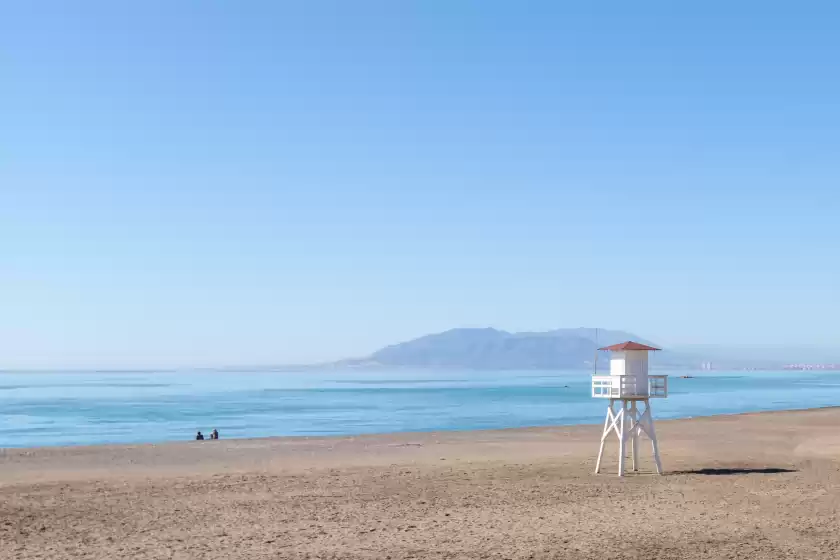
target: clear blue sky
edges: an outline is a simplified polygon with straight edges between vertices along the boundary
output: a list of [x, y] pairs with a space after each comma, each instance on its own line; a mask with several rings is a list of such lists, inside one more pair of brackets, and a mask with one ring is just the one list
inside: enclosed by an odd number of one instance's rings
[[0, 103], [0, 366], [13, 367], [200, 365], [310, 362], [365, 354], [382, 345], [459, 325], [531, 330], [584, 325], [627, 329], [662, 343], [839, 345], [840, 341], [840, 9], [830, 2], [579, 2], [171, 2], [55, 2], [4, 2], [0, 16]]

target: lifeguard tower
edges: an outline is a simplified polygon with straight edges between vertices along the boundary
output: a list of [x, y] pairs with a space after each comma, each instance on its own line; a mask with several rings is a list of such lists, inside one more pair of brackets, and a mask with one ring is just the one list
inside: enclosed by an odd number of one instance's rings
[[[626, 444], [629, 439], [631, 443], [633, 471], [638, 471], [638, 452], [639, 436], [643, 433], [650, 437], [657, 474], [661, 474], [662, 470], [656, 434], [649, 399], [654, 398], [666, 398], [668, 394], [667, 375], [649, 375], [649, 353], [660, 349], [630, 341], [598, 349], [610, 353], [610, 375], [592, 375], [592, 397], [597, 398], [609, 399], [609, 403], [599, 450], [595, 473], [599, 473], [606, 440], [614, 430], [619, 439], [619, 454], [618, 475], [623, 477], [625, 469]], [[644, 412], [639, 411], [639, 403], [644, 403]]]

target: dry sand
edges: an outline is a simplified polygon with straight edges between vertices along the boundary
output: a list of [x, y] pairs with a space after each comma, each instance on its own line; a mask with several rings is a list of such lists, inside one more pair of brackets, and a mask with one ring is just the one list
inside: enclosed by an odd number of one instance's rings
[[0, 558], [151, 558], [172, 559], [353, 558], [535, 558], [592, 559], [647, 558], [673, 559], [722, 558], [763, 559], [785, 558], [840, 559], [840, 408], [669, 421], [657, 423], [666, 475], [652, 476], [648, 445], [644, 446], [643, 472], [620, 479], [613, 475], [617, 459], [616, 442], [611, 438], [605, 475], [592, 475], [600, 427], [587, 426], [472, 432], [381, 435], [350, 438], [286, 438], [145, 445], [7, 450], [0, 455]]

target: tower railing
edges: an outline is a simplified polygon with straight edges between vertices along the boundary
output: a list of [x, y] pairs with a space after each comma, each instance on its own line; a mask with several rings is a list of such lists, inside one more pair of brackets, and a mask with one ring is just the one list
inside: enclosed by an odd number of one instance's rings
[[644, 386], [644, 377], [629, 375], [593, 375], [592, 380], [592, 398], [611, 398], [615, 399], [630, 398], [664, 398], [668, 396], [668, 375], [647, 375], [647, 387]]

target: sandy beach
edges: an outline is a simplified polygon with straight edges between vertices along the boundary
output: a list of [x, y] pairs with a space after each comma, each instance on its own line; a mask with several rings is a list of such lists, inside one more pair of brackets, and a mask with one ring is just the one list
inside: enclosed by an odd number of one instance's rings
[[611, 439], [604, 475], [592, 475], [600, 426], [577, 426], [474, 432], [399, 434], [336, 438], [285, 438], [191, 442], [148, 445], [24, 449], [4, 450], [0, 456], [0, 558], [156, 558], [165, 559], [350, 558], [566, 558], [570, 559], [633, 558], [786, 558], [835, 559], [840, 557], [840, 408], [713, 417], [658, 422], [665, 476], [653, 475], [648, 445], [643, 448], [642, 472], [620, 479], [614, 475], [618, 450]]

